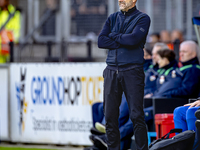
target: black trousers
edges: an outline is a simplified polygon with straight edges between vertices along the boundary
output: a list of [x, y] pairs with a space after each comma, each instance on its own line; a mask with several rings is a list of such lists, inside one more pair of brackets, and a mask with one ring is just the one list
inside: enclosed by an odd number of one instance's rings
[[118, 126], [119, 108], [121, 102], [122, 94], [124, 91], [129, 108], [129, 116], [133, 123], [135, 139], [137, 150], [148, 150], [147, 130], [144, 118], [143, 104], [144, 88], [144, 74], [143, 67], [138, 67], [130, 70], [123, 71], [119, 71], [119, 72], [106, 68], [103, 73], [104, 81], [104, 111], [106, 123], [106, 133], [108, 141], [107, 142], [108, 146], [108, 150], [120, 150], [120, 135]]

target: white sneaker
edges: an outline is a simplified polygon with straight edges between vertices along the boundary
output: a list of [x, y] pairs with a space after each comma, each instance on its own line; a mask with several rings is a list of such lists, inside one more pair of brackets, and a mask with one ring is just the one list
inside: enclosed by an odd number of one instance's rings
[[95, 123], [95, 128], [99, 131], [103, 133], [106, 133], [105, 125], [102, 124], [98, 122]]

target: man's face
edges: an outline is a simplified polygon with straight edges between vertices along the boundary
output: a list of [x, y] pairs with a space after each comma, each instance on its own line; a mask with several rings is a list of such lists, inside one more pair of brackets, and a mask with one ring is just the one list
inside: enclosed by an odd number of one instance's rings
[[152, 57], [153, 63], [154, 65], [158, 63], [158, 56], [157, 52], [162, 48], [159, 46], [155, 46], [152, 51]]
[[159, 55], [156, 57], [158, 58], [157, 62], [159, 66], [159, 68], [161, 68], [169, 64], [169, 60], [165, 57], [163, 58]]
[[119, 8], [119, 9], [123, 11], [127, 11], [133, 7], [135, 6], [135, 4], [136, 0], [118, 0]]
[[161, 43], [162, 42], [166, 43], [170, 42], [170, 36], [169, 32], [164, 30], [165, 31], [161, 31], [160, 36]]
[[180, 60], [181, 62], [185, 62], [189, 61], [189, 60], [194, 58], [195, 56], [196, 58], [196, 52], [192, 50], [191, 49], [190, 45], [186, 44], [180, 46], [180, 50], [179, 54], [180, 56]]
[[56, 3], [55, 0], [46, 0], [46, 2], [47, 8], [54, 9], [56, 7]]

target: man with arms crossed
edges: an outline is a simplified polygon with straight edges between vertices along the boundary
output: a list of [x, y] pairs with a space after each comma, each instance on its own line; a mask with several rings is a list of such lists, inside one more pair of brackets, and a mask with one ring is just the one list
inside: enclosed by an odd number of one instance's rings
[[99, 48], [109, 49], [107, 59], [106, 61], [107, 65], [103, 73], [104, 81], [104, 111], [106, 123], [106, 130], [108, 150], [120, 150], [120, 135], [118, 126], [119, 108], [121, 101], [122, 93], [124, 92], [128, 103], [129, 109], [130, 117], [133, 123], [134, 129], [134, 133], [136, 140], [136, 145], [138, 150], [148, 150], [148, 145], [147, 132], [146, 125], [144, 119], [143, 103], [144, 89], [144, 73], [143, 69], [144, 57], [143, 59], [144, 54], [143, 50], [150, 24], [150, 19], [148, 15], [141, 12], [136, 8], [136, 4], [137, 0], [118, 0], [120, 11], [117, 12], [110, 15], [106, 21], [104, 26], [98, 38], [98, 44]]

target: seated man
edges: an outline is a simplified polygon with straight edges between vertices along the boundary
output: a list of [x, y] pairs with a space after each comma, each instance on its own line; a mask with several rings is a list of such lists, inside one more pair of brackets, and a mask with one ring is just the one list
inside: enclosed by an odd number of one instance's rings
[[152, 60], [153, 64], [149, 66], [149, 68], [145, 73], [145, 82], [144, 95], [151, 93], [153, 93], [156, 89], [156, 79], [158, 75], [158, 72], [157, 72], [159, 68], [158, 65], [158, 57], [157, 52], [164, 49], [168, 49], [168, 46], [166, 44], [162, 43], [156, 43], [153, 48], [152, 53]]
[[[193, 150], [199, 150], [200, 148], [200, 123], [199, 125], [200, 119], [200, 100], [198, 100], [192, 103], [187, 104], [183, 106], [177, 107], [174, 111], [174, 120], [175, 128], [179, 128], [183, 130], [184, 131], [188, 130], [192, 130], [196, 131], [195, 142], [194, 140]], [[195, 123], [196, 125], [196, 127], [195, 128]], [[196, 123], [195, 122], [196, 120]], [[197, 127], [197, 130], [196, 128]]]
[[[157, 52], [158, 56], [158, 60], [159, 70], [156, 72], [158, 72], [158, 76], [156, 80], [156, 91], [153, 93], [149, 94], [149, 97], [153, 96], [154, 97], [164, 97], [164, 93], [170, 90], [177, 88], [181, 85], [182, 80], [181, 79], [181, 73], [178, 73], [180, 72], [176, 70], [178, 67], [177, 61], [175, 59], [175, 53], [172, 51], [168, 49], [164, 49], [166, 50], [159, 51]], [[146, 97], [148, 96], [147, 94]]]
[[180, 44], [180, 60], [183, 66], [179, 69], [182, 75], [182, 79], [181, 86], [180, 86], [177, 88], [169, 91], [164, 94], [164, 97], [170, 97], [189, 98], [193, 98], [198, 97], [200, 86], [200, 68], [198, 58], [197, 59], [198, 46], [195, 42], [191, 41], [185, 41]]

